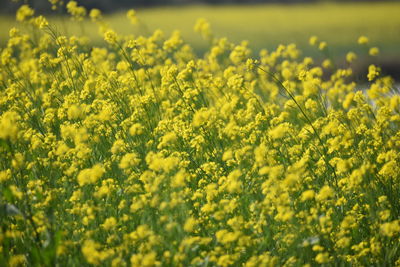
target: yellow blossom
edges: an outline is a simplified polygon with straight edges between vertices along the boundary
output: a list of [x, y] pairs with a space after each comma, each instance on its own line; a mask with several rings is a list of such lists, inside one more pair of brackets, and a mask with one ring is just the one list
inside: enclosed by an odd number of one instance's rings
[[101, 11], [98, 9], [94, 8], [93, 10], [92, 8], [89, 14], [90, 18], [94, 21], [97, 21], [101, 19], [102, 17]]
[[369, 40], [366, 36], [361, 36], [359, 37], [357, 42], [359, 43], [357, 44], [366, 44], [370, 41]]
[[400, 222], [399, 220], [395, 220], [395, 221], [384, 223], [380, 225], [380, 231], [384, 236], [391, 237], [400, 233]]
[[104, 33], [104, 39], [107, 43], [111, 44], [115, 44], [117, 41], [117, 36], [115, 32], [111, 30], [109, 30]]
[[14, 141], [16, 140], [18, 133], [19, 130], [16, 121], [18, 120], [19, 116], [17, 113], [9, 111], [3, 113], [0, 118], [0, 139], [10, 139]]
[[324, 186], [323, 186], [316, 196], [316, 200], [320, 201], [324, 201], [330, 198], [334, 197], [334, 192], [332, 188], [327, 185], [326, 185]]
[[269, 135], [274, 139], [279, 139], [284, 137], [289, 131], [289, 125], [287, 123], [283, 123], [273, 128], [269, 131]]
[[357, 55], [353, 52], [348, 52], [346, 55], [346, 61], [350, 63], [354, 61], [356, 58], [357, 60]]
[[301, 196], [301, 200], [304, 201], [310, 200], [314, 198], [315, 194], [316, 193], [312, 190], [307, 190], [303, 192]]
[[315, 261], [320, 264], [326, 263], [329, 262], [329, 253], [325, 252], [326, 253], [318, 253], [316, 257], [315, 256]]
[[139, 159], [137, 154], [135, 153], [126, 153], [121, 159], [120, 164], [119, 162], [119, 167], [122, 169], [127, 169], [136, 166], [140, 163], [140, 159]]
[[34, 12], [33, 8], [32, 10], [28, 5], [22, 5], [18, 10], [16, 14], [16, 17], [17, 21], [24, 21], [28, 18], [32, 16], [33, 16]]
[[371, 64], [368, 69], [368, 73], [367, 78], [368, 76], [368, 81], [372, 81], [373, 80], [378, 76], [380, 72], [379, 67], [378, 69], [375, 65]]
[[193, 232], [197, 224], [197, 222], [195, 218], [191, 217], [189, 217], [186, 221], [183, 228], [186, 232]]
[[113, 217], [109, 217], [111, 218], [107, 218], [102, 225], [102, 226], [105, 230], [109, 230], [114, 229], [117, 224], [117, 220]]
[[129, 129], [129, 134], [133, 136], [139, 135], [143, 133], [143, 127], [140, 123], [136, 123], [132, 125]]
[[379, 53], [379, 48], [375, 47], [373, 47], [369, 49], [369, 55], [373, 56], [377, 56]]
[[88, 184], [92, 184], [96, 183], [99, 178], [101, 178], [105, 171], [105, 170], [101, 164], [97, 164], [90, 168], [89, 168], [81, 170], [77, 177], [78, 182], [80, 186], [82, 186]]
[[318, 37], [316, 36], [312, 36], [311, 38], [310, 36], [309, 43], [310, 45], [315, 46], [316, 45], [318, 41]]
[[115, 253], [111, 250], [101, 251], [100, 248], [100, 244], [92, 240], [85, 240], [83, 243], [81, 250], [86, 260], [89, 264], [98, 265], [107, 258], [113, 255]]
[[19, 255], [12, 255], [8, 263], [10, 267], [24, 266], [27, 262], [25, 255], [21, 254], [17, 254]]
[[126, 15], [130, 22], [130, 23], [134, 25], [138, 23], [138, 19], [136, 15], [136, 13], [134, 9], [129, 9], [131, 10], [128, 10]]

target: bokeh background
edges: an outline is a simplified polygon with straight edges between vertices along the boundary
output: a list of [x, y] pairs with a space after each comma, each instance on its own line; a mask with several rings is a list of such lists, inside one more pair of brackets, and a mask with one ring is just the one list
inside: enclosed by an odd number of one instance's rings
[[[255, 57], [262, 49], [273, 50], [280, 44], [296, 43], [303, 52], [303, 56], [310, 56], [323, 60], [327, 55], [308, 44], [309, 37], [314, 35], [328, 43], [328, 52], [337, 65], [345, 65], [345, 56], [348, 51], [356, 52], [358, 56], [356, 71], [362, 72], [370, 62], [381, 65], [384, 73], [391, 75], [399, 81], [400, 75], [400, 1], [392, 1], [304, 0], [148, 0], [77, 0], [78, 4], [84, 6], [88, 9], [97, 8], [101, 10], [105, 19], [116, 32], [123, 34], [131, 34], [136, 36], [147, 35], [157, 29], [163, 30], [167, 35], [178, 29], [186, 41], [191, 44], [199, 55], [205, 52], [210, 44], [193, 31], [193, 27], [198, 18], [205, 18], [210, 22], [214, 33], [217, 37], [227, 37], [231, 42], [239, 43], [243, 40], [249, 41], [249, 46], [253, 49]], [[97, 30], [97, 26], [88, 19], [82, 22], [70, 21], [65, 9], [52, 10], [48, 0], [13, 1], [7, 0], [0, 0], [0, 46], [4, 46], [7, 40], [10, 27], [19, 25], [15, 22], [14, 15], [17, 7], [26, 2], [39, 13], [44, 13], [60, 32], [68, 34], [86, 35], [98, 46], [105, 45]], [[368, 56], [368, 49], [357, 44], [357, 38], [362, 35], [368, 36], [371, 45], [379, 48], [381, 54], [377, 57]], [[130, 8], [134, 8], [140, 21], [139, 25], [130, 25], [126, 17], [126, 11]]]
[[[321, 2], [327, 3], [332, 2], [339, 2], [343, 3], [356, 2], [367, 2], [371, 3], [376, 2], [384, 2], [381, 0], [82, 0], [78, 3], [88, 8], [96, 8], [101, 9], [105, 12], [114, 12], [114, 11], [126, 8], [150, 7], [159, 6], [177, 6], [199, 4], [224, 5], [229, 4], [238, 4], [242, 5], [251, 4], [263, 4], [267, 3], [284, 4], [316, 3]], [[51, 10], [47, 0], [0, 0], [0, 7], [3, 9], [12, 10], [19, 5], [14, 3], [23, 2], [28, 3], [37, 10], [46, 11]], [[68, 2], [68, 0], [64, 0], [64, 2]]]

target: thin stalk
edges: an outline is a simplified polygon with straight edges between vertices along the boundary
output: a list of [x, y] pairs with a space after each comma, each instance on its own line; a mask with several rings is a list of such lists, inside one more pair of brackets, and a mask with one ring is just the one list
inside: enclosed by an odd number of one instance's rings
[[331, 170], [334, 176], [336, 186], [338, 186], [337, 181], [338, 183], [338, 179], [334, 168], [328, 161], [327, 157], [327, 149], [325, 145], [318, 132], [312, 123], [312, 122], [298, 102], [296, 100], [294, 96], [284, 85], [274, 74], [265, 70], [259, 66], [256, 67], [259, 69], [270, 76], [289, 96], [294, 102], [299, 109], [302, 115], [303, 115], [307, 122], [309, 124], [322, 147], [323, 149], [324, 154], [323, 158], [326, 164]]

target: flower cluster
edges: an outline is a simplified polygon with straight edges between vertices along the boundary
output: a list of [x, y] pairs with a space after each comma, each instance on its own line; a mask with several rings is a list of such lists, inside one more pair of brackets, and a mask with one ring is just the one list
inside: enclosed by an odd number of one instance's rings
[[[0, 50], [0, 260], [11, 266], [28, 265], [109, 266], [291, 266], [337, 265], [374, 266], [400, 265], [400, 201], [400, 95], [396, 92], [393, 79], [382, 75], [378, 66], [371, 65], [364, 83], [357, 83], [350, 64], [358, 59], [352, 51], [347, 55], [347, 67], [338, 69], [330, 58], [319, 64], [310, 57], [303, 57], [295, 44], [281, 45], [272, 51], [263, 50], [254, 57], [247, 41], [237, 45], [213, 35], [209, 23], [202, 18], [194, 29], [210, 41], [210, 49], [199, 57], [176, 31], [168, 38], [159, 30], [148, 36], [122, 36], [111, 29], [102, 30], [105, 40], [103, 47], [92, 46], [84, 37], [58, 35], [44, 18], [37, 19], [29, 6], [21, 6], [16, 18], [37, 28], [31, 35], [12, 28], [7, 46]], [[73, 1], [66, 5], [70, 13], [79, 20], [87, 13]], [[89, 15], [101, 27], [105, 27], [100, 11], [92, 10]], [[314, 37], [309, 42], [323, 52], [328, 49], [327, 44]], [[136, 13], [129, 10], [128, 19], [137, 23]], [[362, 36], [357, 42], [367, 46], [368, 39]], [[377, 55], [378, 49], [371, 49], [370, 54]]]

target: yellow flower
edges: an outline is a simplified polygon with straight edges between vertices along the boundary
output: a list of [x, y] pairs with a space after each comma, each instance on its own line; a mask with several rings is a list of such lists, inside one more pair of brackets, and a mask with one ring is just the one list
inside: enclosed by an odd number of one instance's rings
[[3, 113], [0, 118], [0, 139], [10, 139], [14, 142], [17, 138], [18, 132], [19, 132], [18, 125], [15, 120], [18, 120], [19, 116], [17, 113], [10, 111], [6, 111], [8, 112]]
[[177, 138], [175, 132], [168, 132], [170, 133], [166, 133], [163, 137], [162, 135], [161, 140], [158, 146], [156, 147], [159, 149], [161, 149], [168, 146], [173, 143], [176, 142]]
[[238, 169], [233, 171], [227, 176], [226, 181], [226, 188], [229, 193], [240, 193], [242, 190], [242, 182], [238, 179], [240, 178], [242, 174], [240, 170], [239, 171]]
[[140, 123], [136, 123], [132, 125], [129, 129], [129, 134], [133, 136], [139, 135], [143, 133], [143, 127]]
[[232, 255], [223, 255], [218, 258], [217, 265], [223, 267], [231, 266], [234, 262], [231, 256]]
[[136, 13], [134, 9], [131, 9], [127, 11], [126, 15], [130, 22], [130, 23], [134, 25], [138, 23], [138, 19], [136, 15]]
[[17, 21], [24, 21], [28, 18], [34, 15], [34, 10], [32, 9], [27, 5], [22, 5], [18, 10], [16, 14], [16, 17]]
[[379, 75], [380, 71], [380, 69], [374, 65], [372, 64], [371, 64], [368, 69], [368, 73], [367, 78], [368, 76], [368, 81], [372, 81], [373, 80]]
[[223, 161], [227, 161], [231, 159], [233, 159], [233, 154], [232, 150], [228, 150], [224, 152], [222, 158]]
[[41, 16], [38, 16], [35, 20], [35, 25], [40, 29], [42, 29], [46, 27], [47, 25], [48, 27], [48, 22], [45, 17]]
[[289, 80], [292, 76], [293, 74], [291, 70], [287, 68], [284, 68], [281, 73], [282, 77], [286, 80]]
[[94, 8], [93, 10], [92, 8], [89, 14], [89, 15], [92, 20], [93, 21], [97, 21], [101, 19], [102, 17], [101, 11], [98, 9]]
[[147, 267], [156, 266], [159, 262], [155, 259], [157, 258], [157, 254], [153, 251], [146, 254], [133, 254], [130, 259], [131, 265], [133, 267]]
[[116, 257], [118, 258], [114, 258], [111, 263], [111, 267], [117, 267], [122, 266], [126, 263], [125, 262], [121, 257]]
[[247, 59], [246, 64], [247, 70], [250, 71], [254, 70], [257, 65], [258, 64], [260, 63], [256, 60], [251, 59]]
[[135, 153], [126, 153], [122, 158], [119, 164], [119, 167], [122, 169], [127, 169], [136, 166], [140, 163], [140, 159], [139, 159], [137, 154]]
[[10, 179], [11, 177], [11, 172], [9, 169], [7, 170], [0, 171], [0, 183], [2, 183]]
[[392, 237], [400, 233], [400, 220], [395, 220], [395, 221], [384, 223], [380, 225], [380, 230], [381, 234], [388, 237]]
[[83, 243], [82, 248], [82, 253], [84, 256], [87, 262], [91, 264], [98, 265], [100, 262], [98, 249], [100, 246], [100, 245], [92, 240], [87, 240]]
[[212, 111], [208, 110], [204, 108], [197, 111], [196, 112], [193, 117], [193, 122], [192, 122], [194, 127], [199, 127], [206, 123], [210, 118], [212, 114]]
[[146, 267], [155, 266], [156, 262], [157, 263], [156, 259], [157, 255], [155, 252], [152, 252], [145, 254], [143, 258], [141, 263], [143, 267]]
[[237, 240], [239, 236], [239, 233], [237, 233], [231, 232], [225, 229], [217, 231], [215, 235], [217, 239], [217, 241], [223, 244], [226, 244], [231, 243]]
[[351, 241], [351, 239], [347, 237], [343, 237], [341, 238], [336, 242], [336, 246], [340, 248], [345, 248], [349, 246]]
[[205, 19], [203, 18], [201, 18], [197, 20], [195, 25], [194, 27], [194, 31], [200, 33], [204, 39], [208, 39], [212, 37], [212, 34], [209, 22]]
[[323, 42], [320, 42], [318, 49], [321, 50], [325, 50], [327, 46], [327, 43], [325, 41], [321, 41]]
[[274, 139], [280, 139], [284, 137], [287, 132], [288, 134], [289, 128], [290, 130], [289, 125], [288, 123], [283, 123], [269, 130], [269, 135]]
[[388, 210], [386, 210], [379, 212], [379, 216], [381, 220], [385, 221], [386, 220], [390, 217], [390, 210], [386, 209]]
[[329, 253], [325, 252], [326, 253], [318, 253], [316, 257], [315, 256], [315, 261], [320, 264], [326, 263], [329, 262], [330, 258], [329, 260]]
[[312, 36], [311, 38], [310, 36], [309, 43], [310, 45], [315, 46], [316, 45], [318, 41], [318, 37], [316, 36]]
[[80, 186], [86, 185], [87, 184], [92, 184], [96, 183], [99, 178], [105, 173], [105, 170], [101, 164], [97, 164], [92, 167], [93, 168], [88, 168], [80, 171], [80, 172], [77, 177], [78, 182]]
[[116, 224], [117, 226], [117, 220], [113, 217], [109, 217], [111, 218], [107, 218], [101, 226], [106, 230], [110, 230], [114, 228], [115, 228]]
[[373, 56], [377, 56], [379, 53], [379, 48], [375, 47], [373, 47], [369, 49], [369, 55]]
[[25, 255], [21, 254], [17, 254], [19, 255], [12, 255], [9, 260], [8, 264], [9, 264], [8, 266], [12, 267], [25, 266], [27, 262]]
[[124, 140], [120, 139], [117, 139], [114, 143], [110, 150], [112, 154], [117, 154], [125, 151], [126, 147]]
[[332, 188], [331, 188], [327, 185], [326, 185], [322, 187], [316, 197], [316, 200], [320, 201], [324, 201], [328, 199], [333, 197], [334, 196], [334, 192]]
[[356, 58], [357, 60], [357, 55], [353, 52], [348, 52], [346, 55], [346, 61], [350, 63], [354, 61]]
[[72, 15], [74, 19], [79, 20], [77, 21], [82, 21], [83, 19], [86, 15], [86, 9], [83, 7], [78, 5], [76, 1], [69, 1], [67, 5], [66, 6], [68, 13]]
[[391, 177], [395, 177], [397, 176], [399, 172], [397, 171], [399, 170], [398, 165], [395, 160], [392, 160], [384, 164], [382, 168], [380, 169], [379, 174], [383, 176], [385, 178]]
[[115, 44], [117, 41], [117, 36], [115, 32], [111, 30], [109, 30], [104, 33], [104, 39], [107, 43], [111, 44]]
[[301, 81], [304, 81], [306, 79], [308, 72], [305, 70], [301, 70], [298, 75], [298, 79]]
[[239, 46], [235, 46], [233, 50], [230, 54], [229, 57], [231, 61], [235, 64], [237, 64], [244, 63], [249, 56], [250, 55], [250, 51], [247, 47], [242, 45], [237, 45]]
[[357, 42], [359, 43], [357, 44], [366, 44], [370, 41], [369, 40], [366, 36], [361, 36], [359, 37]]
[[326, 59], [322, 62], [322, 66], [326, 69], [332, 68], [333, 66], [333, 64], [331, 60], [330, 59]]
[[24, 155], [20, 153], [16, 153], [14, 156], [14, 158], [11, 163], [12, 167], [17, 170], [23, 167], [25, 160]]
[[69, 119], [72, 120], [78, 119], [83, 117], [83, 111], [82, 107], [74, 104], [68, 108], [68, 110], [67, 114]]
[[186, 221], [183, 228], [186, 232], [193, 232], [197, 224], [197, 220], [195, 218], [191, 217], [189, 217]]
[[189, 175], [187, 174], [185, 170], [180, 170], [174, 175], [171, 182], [171, 186], [174, 188], [179, 187], [181, 187], [185, 186], [186, 182], [187, 179]]
[[301, 200], [304, 201], [310, 200], [314, 198], [315, 194], [316, 193], [312, 190], [307, 190], [303, 192], [301, 196]]
[[166, 158], [164, 158], [161, 154], [152, 152], [149, 152], [146, 156], [145, 160], [148, 165], [150, 169], [157, 171], [162, 171], [162, 170], [168, 173], [169, 172], [178, 167], [179, 162], [179, 158], [171, 156]]

